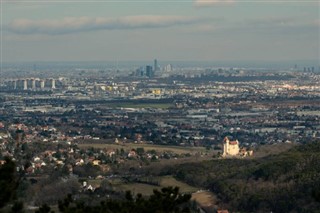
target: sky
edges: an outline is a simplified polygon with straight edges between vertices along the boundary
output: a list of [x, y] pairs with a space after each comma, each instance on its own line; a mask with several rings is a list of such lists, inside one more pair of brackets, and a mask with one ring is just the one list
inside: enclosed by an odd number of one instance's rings
[[170, 61], [270, 61], [320, 60], [320, 0], [310, 1], [306, 0], [300, 1], [285, 0], [281, 1], [249, 0], [117, 0], [110, 1], [103, 0], [31, 0], [1, 0], [1, 49], [3, 62], [82, 61], [145, 61], [154, 59]]

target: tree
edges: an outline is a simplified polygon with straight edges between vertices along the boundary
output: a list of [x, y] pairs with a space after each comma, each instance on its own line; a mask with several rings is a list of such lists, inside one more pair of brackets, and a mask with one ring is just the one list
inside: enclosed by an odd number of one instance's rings
[[45, 204], [40, 207], [39, 208], [36, 212], [35, 210], [35, 213], [49, 213], [51, 209], [47, 204]]
[[22, 201], [16, 201], [13, 205], [11, 209], [11, 212], [14, 213], [23, 213], [24, 211], [24, 205]]
[[15, 172], [15, 163], [9, 158], [5, 158], [5, 164], [3, 164], [0, 168], [0, 208], [5, 206], [6, 204], [14, 199], [16, 195], [16, 190], [18, 186], [18, 179]]
[[136, 149], [137, 154], [140, 156], [144, 154], [145, 152], [144, 148], [142, 147], [140, 147]]
[[188, 203], [189, 199], [190, 201], [191, 195], [189, 194], [185, 194], [183, 195], [179, 193], [179, 188], [177, 187], [165, 187], [167, 188], [162, 188], [161, 191], [155, 190], [152, 192], [154, 193], [149, 199], [149, 206], [150, 212], [184, 212], [183, 210], [188, 206], [182, 205]]
[[135, 198], [129, 190], [125, 194], [125, 200], [116, 200], [108, 199], [102, 202], [98, 206], [87, 205], [80, 201], [74, 204], [71, 196], [69, 196], [63, 201], [59, 201], [59, 210], [64, 213], [74, 212], [83, 213], [97, 212], [104, 213], [153, 213], [157, 212], [158, 213], [191, 212], [190, 194], [179, 194], [179, 187], [166, 187], [160, 191], [154, 190], [153, 194], [147, 200], [139, 193]]

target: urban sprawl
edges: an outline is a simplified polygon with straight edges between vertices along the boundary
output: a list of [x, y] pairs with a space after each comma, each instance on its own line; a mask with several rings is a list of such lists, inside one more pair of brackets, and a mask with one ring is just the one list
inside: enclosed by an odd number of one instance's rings
[[[260, 146], [283, 144], [305, 144], [320, 138], [320, 71], [312, 67], [304, 67], [300, 68], [296, 65], [286, 70], [275, 70], [229, 67], [180, 67], [169, 64], [163, 65], [154, 60], [153, 65], [108, 70], [101, 68], [73, 68], [67, 72], [63, 70], [43, 70], [33, 69], [26, 71], [12, 67], [5, 68], [2, 74], [0, 97], [0, 159], [3, 164], [5, 156], [10, 156], [16, 161], [17, 171], [27, 178], [33, 180], [35, 185], [40, 179], [52, 175], [54, 170], [69, 175], [68, 185], [60, 185], [67, 190], [79, 190], [72, 180], [83, 178], [80, 194], [88, 190], [94, 191], [98, 186], [92, 181], [89, 185], [88, 180], [98, 179], [102, 180], [118, 177], [134, 178], [142, 181], [139, 171], [162, 163], [173, 164], [179, 162], [196, 161], [200, 159], [254, 157]], [[44, 194], [53, 189], [47, 187], [32, 198], [31, 205], [38, 205], [51, 202], [51, 197]], [[235, 146], [237, 151], [228, 152], [225, 147]], [[55, 194], [55, 199], [61, 198]]]

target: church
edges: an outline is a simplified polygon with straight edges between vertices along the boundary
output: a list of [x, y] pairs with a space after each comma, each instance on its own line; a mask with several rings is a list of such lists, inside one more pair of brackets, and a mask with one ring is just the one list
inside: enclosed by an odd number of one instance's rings
[[222, 156], [224, 157], [231, 156], [235, 156], [239, 155], [239, 142], [238, 140], [232, 141], [230, 141], [228, 137], [225, 137], [223, 141], [223, 152]]

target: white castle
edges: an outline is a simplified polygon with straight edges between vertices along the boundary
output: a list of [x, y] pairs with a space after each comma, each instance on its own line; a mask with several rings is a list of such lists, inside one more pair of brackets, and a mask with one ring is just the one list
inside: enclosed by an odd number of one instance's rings
[[224, 157], [229, 156], [234, 156], [239, 155], [239, 150], [240, 152], [239, 146], [239, 142], [238, 140], [232, 141], [230, 141], [228, 137], [225, 137], [223, 141], [223, 152], [222, 156]]

